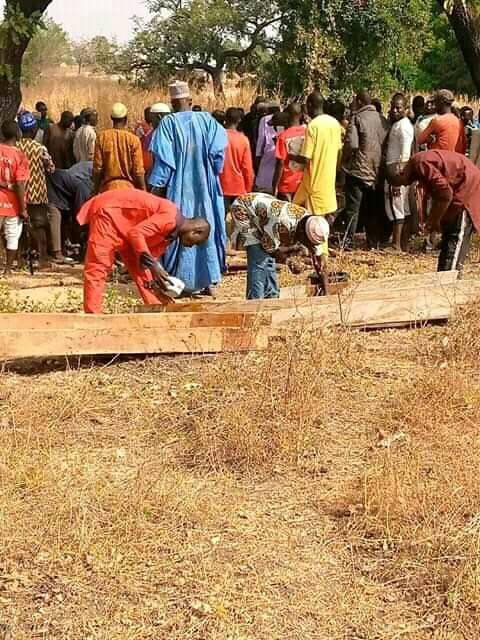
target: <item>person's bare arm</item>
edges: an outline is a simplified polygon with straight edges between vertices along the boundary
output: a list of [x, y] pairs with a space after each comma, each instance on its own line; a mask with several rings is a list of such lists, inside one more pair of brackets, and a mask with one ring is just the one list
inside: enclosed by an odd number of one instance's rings
[[23, 219], [28, 220], [28, 214], [26, 204], [26, 182], [18, 182], [12, 187], [17, 196], [20, 206], [19, 216]]
[[326, 255], [317, 256], [312, 253], [312, 262], [316, 272], [320, 280], [320, 288], [323, 295], [329, 295], [328, 265], [328, 260]]

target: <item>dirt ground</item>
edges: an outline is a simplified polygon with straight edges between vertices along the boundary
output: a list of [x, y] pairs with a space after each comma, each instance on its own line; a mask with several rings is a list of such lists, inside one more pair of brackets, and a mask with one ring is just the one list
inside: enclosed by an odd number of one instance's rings
[[[480, 620], [480, 577], [478, 560], [480, 485], [478, 481], [480, 406], [478, 316], [474, 308], [447, 326], [377, 332], [294, 330], [267, 352], [196, 357], [171, 357], [55, 360], [27, 367], [8, 365], [2, 371], [0, 393], [0, 638], [96, 640], [457, 640], [477, 637]], [[1, 310], [79, 310], [81, 303], [81, 271], [63, 267], [60, 273], [15, 276], [0, 285]], [[358, 252], [334, 263], [335, 269], [349, 271], [354, 280], [433, 270], [435, 257], [416, 254], [404, 257]], [[135, 301], [127, 287], [112, 287], [108, 295], [109, 310], [123, 310]], [[228, 276], [221, 288], [221, 297], [241, 296], [245, 285], [245, 274]], [[479, 257], [474, 249], [467, 272], [472, 278], [479, 274]], [[283, 285], [300, 280], [282, 273]]]

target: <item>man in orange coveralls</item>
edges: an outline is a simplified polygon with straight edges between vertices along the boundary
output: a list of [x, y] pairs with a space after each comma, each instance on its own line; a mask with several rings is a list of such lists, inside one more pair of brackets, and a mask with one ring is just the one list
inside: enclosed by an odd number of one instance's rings
[[[178, 211], [176, 205], [167, 200], [136, 189], [108, 191], [88, 201], [79, 212], [77, 218], [80, 225], [89, 224], [89, 238], [84, 271], [84, 309], [86, 313], [101, 313], [103, 296], [107, 278], [114, 264], [115, 252], [119, 253], [146, 304], [155, 304], [166, 299], [166, 289], [168, 285], [168, 274], [158, 263], [158, 258], [163, 255], [171, 241], [178, 238], [182, 246], [189, 247], [201, 244], [209, 238], [210, 224], [203, 218], [185, 219]], [[152, 289], [159, 290], [158, 297]]]

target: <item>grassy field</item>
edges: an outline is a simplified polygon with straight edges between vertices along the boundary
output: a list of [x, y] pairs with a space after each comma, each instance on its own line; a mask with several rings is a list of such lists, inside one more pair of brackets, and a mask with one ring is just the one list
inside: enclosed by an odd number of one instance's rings
[[[198, 357], [74, 359], [4, 366], [0, 382], [0, 640], [475, 640], [480, 624], [480, 453], [479, 310], [473, 307], [446, 326], [377, 332], [296, 329], [265, 352]], [[79, 310], [81, 274], [73, 272], [33, 277], [22, 275], [0, 284], [0, 311]], [[61, 81], [27, 91], [25, 102], [44, 97], [55, 115], [67, 107], [77, 110], [86, 104], [98, 104], [105, 122], [110, 102], [123, 98], [138, 115], [144, 104], [166, 96], [112, 90], [112, 85], [76, 80], [66, 86]], [[358, 252], [334, 261], [333, 269], [349, 271], [353, 280], [435, 270], [435, 258], [417, 253], [402, 257]], [[108, 311], [126, 311], [135, 303], [112, 285], [108, 295]], [[220, 292], [225, 297], [244, 294], [244, 275], [227, 277]], [[467, 271], [470, 278], [480, 275], [480, 254], [476, 246]], [[283, 284], [292, 284], [294, 278], [282, 274]], [[55, 292], [69, 290], [61, 300]]]
[[[478, 379], [479, 311], [474, 308], [446, 327], [366, 333], [336, 330], [294, 332], [264, 353], [207, 357], [173, 357], [55, 362], [3, 369], [0, 382], [0, 532], [2, 543], [0, 578], [0, 621], [16, 640], [44, 639], [151, 640], [455, 640], [476, 638], [479, 624], [480, 458], [480, 387]], [[335, 265], [357, 279], [433, 269], [435, 259], [417, 254], [402, 258], [360, 252]], [[242, 295], [243, 276], [233, 276], [223, 286], [223, 295]], [[478, 254], [474, 250], [468, 274], [479, 275]]]
[[[100, 116], [100, 127], [106, 127], [110, 122], [109, 117], [112, 104], [119, 101], [128, 106], [132, 123], [143, 118], [144, 108], [160, 101], [169, 103], [169, 97], [164, 89], [142, 90], [135, 90], [126, 84], [117, 82], [106, 78], [75, 76], [71, 77], [47, 77], [40, 80], [37, 84], [24, 88], [23, 95], [23, 105], [27, 108], [33, 110], [35, 104], [39, 99], [47, 102], [51, 117], [58, 120], [63, 110], [71, 110], [77, 113], [86, 106], [93, 106], [98, 109]], [[201, 105], [203, 109], [211, 111], [217, 108], [224, 108], [228, 106], [241, 106], [248, 109], [256, 96], [255, 89], [250, 86], [243, 86], [237, 87], [230, 85], [227, 89], [227, 96], [224, 104], [219, 104], [210, 91], [192, 91], [193, 103]]]

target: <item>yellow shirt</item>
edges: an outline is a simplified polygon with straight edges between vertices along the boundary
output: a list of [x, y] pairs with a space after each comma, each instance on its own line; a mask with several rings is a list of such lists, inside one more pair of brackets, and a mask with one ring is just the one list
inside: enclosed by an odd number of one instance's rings
[[336, 119], [328, 115], [320, 115], [313, 119], [307, 127], [304, 144], [301, 155], [308, 159], [307, 165], [302, 182], [295, 197], [294, 202], [306, 208], [311, 214], [323, 215], [335, 212], [337, 207], [336, 187], [335, 189], [338, 157], [339, 153], [342, 148], [342, 128]]

